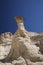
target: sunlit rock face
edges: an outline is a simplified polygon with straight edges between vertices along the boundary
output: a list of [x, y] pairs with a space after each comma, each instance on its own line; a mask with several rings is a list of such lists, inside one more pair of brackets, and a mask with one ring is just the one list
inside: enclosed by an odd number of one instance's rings
[[[0, 64], [4, 64], [7, 65], [8, 64], [8, 65], [43, 65], [43, 54], [41, 53], [42, 50], [41, 49], [43, 48], [41, 46], [43, 46], [43, 34], [37, 33], [36, 32], [30, 32], [25, 29], [25, 27], [24, 27], [24, 18], [23, 17], [17, 16], [15, 17], [18, 27], [17, 31], [14, 33], [14, 35], [12, 35], [12, 33], [9, 32], [7, 32], [0, 35], [0, 52], [2, 52], [0, 53], [0, 59], [4, 59], [2, 60], [3, 62], [0, 61]], [[3, 52], [2, 51], [3, 51]], [[3, 63], [4, 62], [4, 63]], [[8, 63], [9, 62], [9, 63]]]
[[[43, 56], [39, 50], [41, 49], [34, 44], [32, 43], [35, 42], [34, 43], [38, 41], [36, 39], [38, 39], [40, 41], [37, 37], [38, 35], [40, 38], [40, 34], [35, 33], [33, 32], [29, 32], [25, 29], [24, 25], [23, 21], [24, 23], [24, 21], [23, 17], [16, 16], [18, 17], [15, 17], [18, 27], [18, 29], [13, 36], [13, 38], [10, 52], [6, 58], [7, 62], [9, 60], [14, 60], [18, 58], [19, 56], [23, 56], [22, 57], [26, 59], [24, 60], [28, 59], [33, 62], [42, 61], [43, 61]], [[35, 38], [36, 41], [34, 41], [33, 42], [33, 38]], [[30, 38], [33, 37], [32, 39]], [[42, 37], [42, 36], [41, 35], [41, 37]], [[37, 44], [38, 44], [39, 43], [37, 43]]]
[[13, 37], [12, 33], [8, 32], [4, 32], [6, 33], [2, 33], [0, 36], [0, 44], [5, 43], [6, 45], [8, 41], [10, 43], [12, 41], [12, 37]]
[[10, 50], [11, 46], [12, 38], [13, 37], [12, 33], [8, 32], [4, 33], [3, 32], [0, 36], [0, 59], [4, 59], [8, 54]]

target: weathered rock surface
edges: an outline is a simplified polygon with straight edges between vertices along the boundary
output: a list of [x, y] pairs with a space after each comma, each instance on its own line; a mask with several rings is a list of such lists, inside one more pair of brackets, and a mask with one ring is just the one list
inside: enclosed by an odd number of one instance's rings
[[[22, 17], [18, 17], [19, 16], [15, 17], [18, 26], [18, 30], [15, 32], [15, 34], [13, 35], [11, 33], [5, 33], [0, 36], [0, 39], [2, 43], [0, 43], [0, 49], [1, 49], [1, 51], [3, 51], [2, 54], [0, 55], [0, 59], [4, 59], [2, 60], [3, 62], [0, 61], [0, 64], [3, 65], [4, 64], [4, 65], [43, 65], [43, 54], [42, 54], [42, 49], [43, 49], [43, 34], [39, 34], [34, 32], [29, 32], [25, 28], [23, 23], [24, 22], [24, 19]], [[5, 53], [5, 50], [8, 51]], [[9, 45], [11, 45], [9, 46]], [[3, 55], [1, 56], [1, 55]], [[5, 55], [7, 55], [5, 56]], [[4, 56], [2, 57], [2, 56]], [[3, 62], [4, 62], [4, 63]]]
[[12, 33], [8, 32], [4, 32], [6, 33], [2, 33], [0, 36], [0, 59], [4, 59], [8, 54], [10, 50], [11, 46], [12, 38], [13, 37]]
[[12, 61], [12, 64], [17, 65], [27, 65], [25, 61], [22, 57], [18, 57], [20, 58], [17, 58], [17, 60]]
[[29, 60], [27, 58], [26, 62], [25, 59], [21, 57], [20, 57], [18, 58], [16, 59], [18, 60], [14, 60], [11, 62], [6, 62], [4, 63], [0, 62], [0, 65], [43, 65], [43, 62], [32, 62]]
[[[30, 37], [32, 37], [33, 33], [30, 32], [30, 35], [29, 32], [25, 30], [23, 23], [23, 21], [20, 17], [16, 17], [17, 25], [18, 25], [18, 29], [16, 33], [14, 34], [12, 43], [10, 52], [7, 58], [9, 61], [10, 57], [12, 59], [16, 59], [20, 56], [21, 56], [26, 59], [29, 59], [34, 62], [39, 61], [43, 61], [43, 56], [42, 53], [41, 55], [39, 51], [39, 47], [37, 47], [37, 46], [32, 44]], [[21, 19], [21, 20], [20, 21], [20, 19]], [[32, 35], [31, 36], [31, 34], [32, 34]], [[36, 36], [36, 35], [35, 34], [35, 36]], [[22, 49], [23, 49], [23, 50], [22, 51]]]
[[12, 42], [12, 37], [13, 37], [12, 33], [8, 32], [4, 32], [6, 33], [2, 33], [0, 36], [0, 44], [4, 44], [2, 43], [8, 44], [8, 41], [9, 43]]

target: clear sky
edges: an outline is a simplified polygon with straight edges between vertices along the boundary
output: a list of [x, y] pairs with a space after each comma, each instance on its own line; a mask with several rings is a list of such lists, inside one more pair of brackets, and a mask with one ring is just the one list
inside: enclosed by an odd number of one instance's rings
[[14, 16], [23, 16], [25, 19], [25, 23], [24, 21], [25, 28], [29, 31], [38, 32], [43, 31], [43, 0], [0, 0], [0, 33], [6, 32], [10, 32], [14, 33], [17, 29], [17, 25], [14, 19]]

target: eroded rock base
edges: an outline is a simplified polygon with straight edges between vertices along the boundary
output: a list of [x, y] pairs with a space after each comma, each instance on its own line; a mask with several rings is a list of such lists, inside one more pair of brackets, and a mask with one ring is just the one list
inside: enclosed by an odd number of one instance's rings
[[17, 60], [14, 60], [10, 62], [1, 62], [0, 60], [0, 65], [43, 65], [43, 62], [31, 62], [30, 60], [26, 59], [26, 60], [20, 56], [21, 57], [17, 58]]

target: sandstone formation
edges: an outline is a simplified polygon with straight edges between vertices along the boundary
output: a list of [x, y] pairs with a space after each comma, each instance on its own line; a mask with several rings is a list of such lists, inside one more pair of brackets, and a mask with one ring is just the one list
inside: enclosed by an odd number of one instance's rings
[[13, 37], [12, 33], [8, 32], [4, 33], [3, 32], [0, 36], [0, 59], [4, 59], [8, 54], [10, 50], [11, 46], [12, 38]]
[[8, 32], [4, 32], [6, 33], [2, 33], [0, 36], [0, 44], [5, 43], [6, 45], [9, 41], [9, 43], [12, 42], [12, 37], [13, 37], [12, 33]]
[[[12, 43], [10, 52], [7, 57], [6, 60], [7, 62], [10, 58], [12, 60], [16, 59], [20, 56], [22, 56], [24, 58], [26, 59], [24, 60], [29, 59], [34, 62], [39, 61], [43, 61], [43, 55], [39, 54], [39, 47], [38, 47], [34, 45], [33, 46], [30, 38], [31, 36], [31, 32], [29, 35], [29, 32], [25, 30], [23, 22], [24, 22], [24, 18], [20, 17], [16, 16], [18, 17], [15, 17], [18, 27], [18, 29], [16, 33], [14, 34]], [[32, 34], [33, 36], [33, 33]], [[22, 49], [23, 49], [23, 50], [22, 51]]]
[[[11, 34], [11, 36], [10, 36], [6, 34], [4, 38], [4, 35], [2, 35], [2, 37], [0, 39], [4, 39], [5, 38], [6, 39], [6, 36], [7, 38], [10, 38], [10, 41], [7, 39], [7, 44], [11, 44], [11, 47], [10, 47], [9, 53], [6, 55], [6, 57], [0, 61], [3, 64], [7, 65], [8, 64], [8, 65], [43, 65], [43, 54], [42, 54], [43, 51], [42, 50], [43, 49], [43, 34], [40, 34], [40, 33], [30, 32], [26, 30], [24, 26], [24, 18], [23, 17], [19, 17], [19, 16], [15, 17], [15, 20], [16, 20], [18, 27], [18, 30], [15, 32], [15, 34], [13, 35]], [[6, 44], [5, 42], [4, 42], [5, 40], [3, 40], [3, 41], [1, 40], [3, 42]], [[8, 43], [8, 41], [11, 43]], [[41, 46], [42, 46], [42, 47]], [[9, 48], [8, 48], [9, 49]], [[2, 62], [1, 61], [2, 61]], [[4, 63], [3, 62], [4, 62]]]

